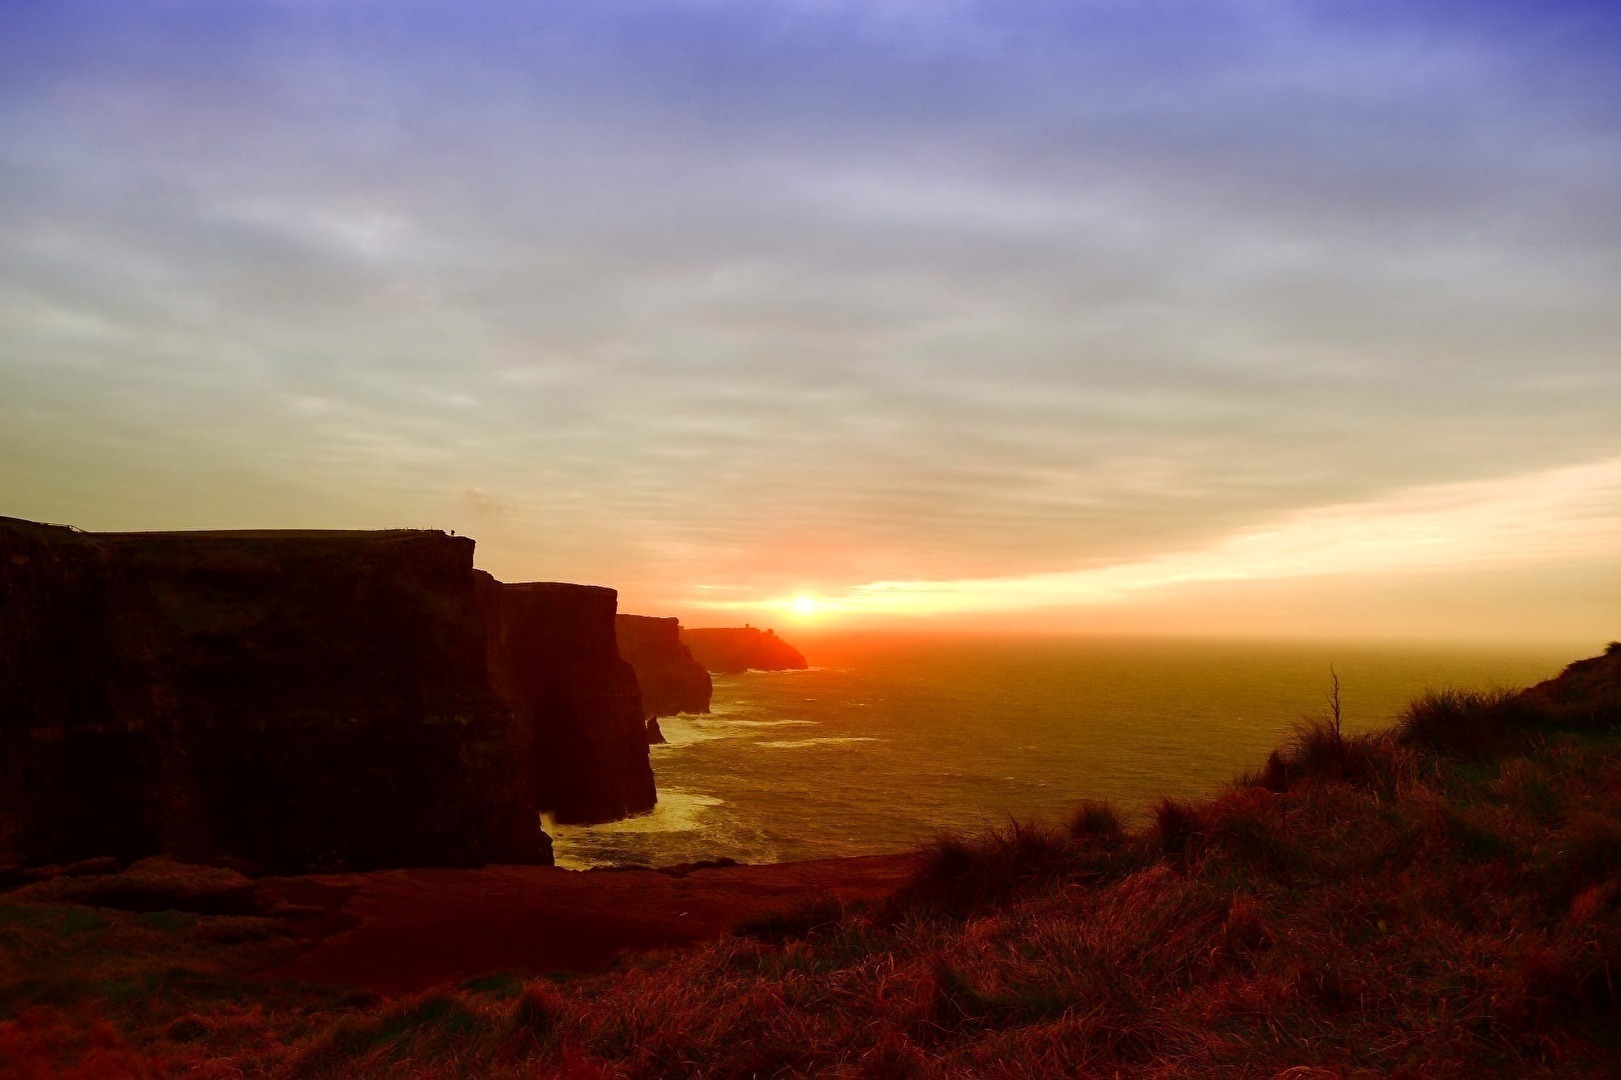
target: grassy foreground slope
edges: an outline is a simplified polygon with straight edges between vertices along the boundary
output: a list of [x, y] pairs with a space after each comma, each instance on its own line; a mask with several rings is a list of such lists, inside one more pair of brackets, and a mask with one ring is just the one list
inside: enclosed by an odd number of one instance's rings
[[[1414, 702], [1391, 732], [1351, 738], [1326, 719], [1308, 723], [1263, 766], [1204, 803], [1161, 802], [1148, 825], [1129, 831], [1106, 805], [1083, 804], [1066, 828], [1019, 824], [985, 837], [937, 841], [915, 877], [889, 901], [857, 910], [807, 910], [689, 952], [647, 956], [615, 975], [573, 980], [490, 978], [405, 999], [377, 999], [225, 978], [167, 979], [133, 959], [162, 949], [163, 916], [97, 915], [76, 907], [12, 909], [0, 932], [8, 960], [63, 988], [82, 970], [82, 991], [0, 997], [0, 1074], [98, 1076], [550, 1076], [591, 1077], [1229, 1075], [1349, 1076], [1612, 1075], [1621, 1050], [1621, 645], [1571, 667], [1558, 680], [1519, 694], [1435, 693]], [[117, 946], [75, 959], [72, 920], [116, 918]], [[201, 934], [264, 949], [247, 923], [220, 925]]]

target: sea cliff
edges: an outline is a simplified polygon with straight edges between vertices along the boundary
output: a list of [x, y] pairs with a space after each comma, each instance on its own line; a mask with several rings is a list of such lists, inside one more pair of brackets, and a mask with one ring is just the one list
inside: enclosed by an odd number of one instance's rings
[[800, 670], [808, 666], [805, 658], [799, 651], [777, 636], [773, 630], [747, 626], [739, 628], [683, 628], [680, 632], [681, 641], [688, 646], [693, 656], [710, 672], [720, 674], [734, 674], [749, 670]]
[[486, 619], [490, 683], [514, 711], [517, 721], [516, 755], [528, 781], [535, 807], [568, 824], [596, 824], [650, 811], [657, 801], [635, 671], [619, 655], [615, 637], [616, 591], [604, 587], [559, 583], [504, 584], [480, 573], [479, 592]]
[[475, 595], [472, 540], [433, 531], [91, 534], [11, 519], [0, 521], [0, 864], [58, 862], [104, 854], [126, 859], [161, 853], [195, 860], [228, 856], [276, 871], [549, 861], [549, 852], [510, 749], [516, 734], [511, 710], [489, 688], [483, 620]]
[[705, 667], [697, 661], [681, 639], [678, 619], [625, 614], [619, 614], [614, 623], [620, 654], [634, 669], [641, 692], [643, 717], [649, 722], [650, 739], [657, 730], [656, 719], [682, 713], [709, 713], [713, 681]]

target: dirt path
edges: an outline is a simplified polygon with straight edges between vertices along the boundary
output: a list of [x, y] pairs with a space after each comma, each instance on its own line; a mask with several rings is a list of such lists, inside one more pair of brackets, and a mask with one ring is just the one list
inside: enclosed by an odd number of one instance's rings
[[297, 961], [261, 974], [358, 987], [385, 993], [404, 993], [494, 972], [593, 972], [608, 969], [620, 952], [676, 945], [723, 936], [741, 921], [789, 911], [823, 896], [852, 901], [876, 899], [892, 892], [910, 872], [915, 856], [894, 855], [753, 866], [711, 867], [685, 872], [639, 870], [575, 872], [546, 867], [498, 866], [475, 870], [417, 869], [285, 879], [260, 883], [265, 894], [306, 910], [295, 925], [312, 946]]

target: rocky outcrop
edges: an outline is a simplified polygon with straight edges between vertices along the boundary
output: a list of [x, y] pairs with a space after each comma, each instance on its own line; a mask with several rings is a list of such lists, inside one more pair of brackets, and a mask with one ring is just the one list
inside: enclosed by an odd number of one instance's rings
[[806, 658], [795, 648], [776, 636], [774, 631], [745, 626], [741, 628], [682, 628], [680, 636], [698, 662], [711, 672], [721, 674], [736, 674], [750, 669], [768, 671], [806, 669]]
[[549, 861], [549, 853], [511, 750], [516, 733], [512, 712], [489, 687], [483, 618], [476, 599], [472, 540], [432, 531], [97, 534], [0, 518], [0, 864], [58, 862], [107, 853], [125, 860], [158, 853], [193, 860], [227, 856], [277, 871]]
[[486, 618], [490, 683], [514, 711], [517, 721], [516, 753], [529, 782], [535, 806], [570, 824], [601, 823], [651, 811], [656, 799], [638, 686], [633, 669], [619, 656], [615, 634], [616, 592], [610, 588], [560, 583], [503, 584], [481, 574], [480, 592]]
[[663, 742], [656, 719], [683, 713], [709, 713], [713, 681], [707, 669], [697, 661], [681, 639], [679, 619], [621, 614], [614, 620], [619, 653], [634, 669], [641, 693], [642, 711], [646, 719], [649, 742]]

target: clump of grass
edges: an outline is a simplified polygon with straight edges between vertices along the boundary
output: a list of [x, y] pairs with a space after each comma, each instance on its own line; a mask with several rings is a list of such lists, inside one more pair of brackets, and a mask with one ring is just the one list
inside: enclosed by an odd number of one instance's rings
[[1068, 829], [1069, 836], [1084, 845], [1092, 845], [1108, 850], [1118, 849], [1124, 842], [1126, 837], [1125, 829], [1119, 814], [1107, 800], [1086, 799], [1079, 803], [1069, 818]]
[[1554, 904], [1562, 906], [1586, 888], [1609, 881], [1621, 880], [1621, 820], [1610, 813], [1587, 809], [1573, 813], [1566, 825], [1555, 833], [1537, 870]]
[[838, 925], [848, 912], [847, 906], [832, 897], [815, 899], [782, 912], [774, 912], [758, 918], [747, 919], [737, 925], [733, 932], [740, 936], [774, 942], [809, 936], [823, 929]]
[[1204, 835], [1206, 824], [1201, 806], [1163, 796], [1154, 807], [1152, 839], [1158, 851], [1166, 855], [1179, 855], [1187, 853]]
[[1028, 892], [1062, 879], [1075, 863], [1075, 851], [1064, 834], [1044, 824], [1011, 820], [1008, 825], [972, 839], [954, 834], [941, 835], [924, 848], [921, 865], [911, 881], [902, 889], [895, 902], [901, 909], [920, 908], [959, 918], [996, 904], [1018, 893]]
[[449, 991], [432, 991], [390, 1004], [375, 1012], [355, 1014], [340, 1020], [302, 1051], [293, 1062], [296, 1073], [318, 1075], [330, 1072], [352, 1072], [379, 1068], [390, 1062], [431, 1055], [480, 1030], [479, 1013], [462, 994]]
[[1211, 801], [1204, 809], [1202, 816], [1213, 848], [1239, 864], [1269, 873], [1280, 871], [1294, 864], [1297, 858], [1279, 811], [1278, 801], [1272, 793], [1262, 788], [1239, 788]]
[[1448, 688], [1427, 691], [1406, 707], [1397, 719], [1393, 734], [1399, 744], [1443, 756], [1459, 758], [1476, 758], [1503, 751], [1528, 730], [1537, 727], [1538, 711], [1520, 694], [1503, 689], [1483, 691]]
[[567, 1002], [555, 986], [544, 980], [532, 980], [524, 984], [513, 1008], [512, 1023], [515, 1030], [541, 1041], [552, 1035], [567, 1012]]
[[1387, 732], [1348, 735], [1345, 731], [1338, 676], [1331, 669], [1331, 689], [1328, 697], [1329, 711], [1323, 715], [1304, 717], [1293, 726], [1283, 745], [1271, 753], [1262, 768], [1241, 774], [1235, 785], [1240, 788], [1261, 788], [1280, 794], [1301, 783], [1346, 783], [1377, 787], [1386, 792], [1411, 775], [1413, 757]]
[[1538, 821], [1551, 820], [1559, 814], [1560, 802], [1557, 791], [1547, 772], [1536, 763], [1523, 756], [1504, 761], [1492, 786], [1500, 798], [1522, 815]]

